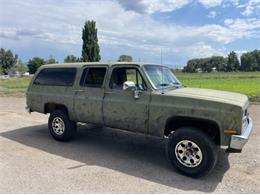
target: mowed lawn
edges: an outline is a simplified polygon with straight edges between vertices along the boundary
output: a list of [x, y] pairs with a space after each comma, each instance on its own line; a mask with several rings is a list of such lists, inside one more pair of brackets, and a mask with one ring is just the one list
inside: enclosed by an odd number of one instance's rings
[[25, 93], [30, 82], [32, 77], [13, 77], [15, 78], [4, 79], [0, 79], [0, 95], [23, 95]]
[[[177, 78], [186, 86], [189, 87], [205, 88], [221, 90], [227, 91], [236, 92], [248, 95], [251, 99], [260, 101], [260, 72], [235, 72], [231, 73], [191, 73], [193, 74], [187, 73], [176, 73]], [[31, 77], [23, 77], [21, 78], [0, 79], [0, 95], [20, 95], [24, 94], [31, 79]]]
[[184, 73], [177, 73], [176, 75], [179, 80], [186, 86], [189, 87], [204, 88], [220, 90], [235, 92], [236, 92], [248, 95], [250, 97], [260, 97], [260, 72], [233, 72], [231, 73], [194, 73], [190, 74]]

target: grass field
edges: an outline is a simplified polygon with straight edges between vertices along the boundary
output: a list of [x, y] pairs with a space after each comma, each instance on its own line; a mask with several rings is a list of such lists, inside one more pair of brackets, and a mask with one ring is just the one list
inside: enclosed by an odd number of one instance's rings
[[17, 95], [19, 96], [24, 94], [28, 86], [31, 79], [31, 77], [22, 77], [20, 78], [16, 78], [4, 79], [0, 79], [0, 95]]
[[260, 72], [234, 72], [232, 73], [196, 73], [190, 74], [180, 73], [176, 74], [177, 78], [186, 86], [191, 87], [205, 88], [221, 90], [241, 93], [253, 97], [257, 96], [260, 97]]
[[[195, 73], [191, 74], [183, 73], [177, 73], [176, 75], [179, 80], [186, 86], [191, 87], [205, 88], [221, 90], [241, 93], [245, 94], [249, 96], [251, 100], [256, 101], [260, 101], [260, 72], [239, 72], [235, 73]], [[0, 95], [20, 95], [24, 94], [29, 83], [31, 78], [29, 77], [22, 78], [13, 78], [4, 80], [0, 78]]]

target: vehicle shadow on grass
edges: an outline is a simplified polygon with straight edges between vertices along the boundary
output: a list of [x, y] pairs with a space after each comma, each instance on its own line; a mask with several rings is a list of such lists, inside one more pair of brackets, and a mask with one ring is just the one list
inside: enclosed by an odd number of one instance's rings
[[190, 178], [177, 173], [172, 167], [165, 154], [165, 142], [159, 139], [152, 138], [148, 138], [144, 136], [112, 129], [108, 128], [99, 128], [92, 125], [78, 125], [78, 133], [76, 139], [70, 142], [58, 142], [52, 139], [49, 134], [47, 125], [41, 125], [37, 126], [33, 126], [2, 133], [0, 135], [6, 138], [46, 152], [77, 161], [80, 163], [73, 167], [68, 167], [68, 169], [73, 170], [85, 166], [93, 165], [115, 170], [133, 176], [141, 178], [157, 183], [186, 191], [190, 191], [213, 192], [217, 186], [222, 180], [224, 174], [229, 169], [228, 154], [221, 150], [219, 153], [219, 161], [213, 171], [205, 177], [197, 179]]

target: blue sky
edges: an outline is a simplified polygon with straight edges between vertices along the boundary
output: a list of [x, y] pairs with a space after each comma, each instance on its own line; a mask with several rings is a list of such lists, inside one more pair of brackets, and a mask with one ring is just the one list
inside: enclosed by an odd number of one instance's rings
[[67, 54], [81, 55], [81, 30], [86, 20], [93, 20], [97, 22], [99, 42], [101, 49], [101, 55], [102, 61], [115, 61], [122, 54], [132, 55], [135, 61], [140, 61], [160, 63], [161, 59], [161, 49], [163, 54], [163, 63], [168, 65], [179, 66], [185, 65], [188, 59], [216, 55], [226, 56], [230, 51], [236, 51], [239, 55], [244, 52], [260, 48], [260, 0], [137, 0], [42, 0], [0, 0], [0, 47], [14, 51], [25, 62], [35, 56], [46, 58], [52, 55], [61, 63]]

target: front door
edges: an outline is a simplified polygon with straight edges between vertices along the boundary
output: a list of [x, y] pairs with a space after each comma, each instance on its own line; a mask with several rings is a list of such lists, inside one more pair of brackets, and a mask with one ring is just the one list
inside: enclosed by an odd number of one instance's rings
[[[148, 117], [150, 97], [150, 93], [147, 89], [146, 85], [141, 74], [136, 66], [131, 66], [127, 67], [113, 67], [111, 77], [109, 82], [109, 86], [107, 86], [105, 93], [103, 105], [104, 121], [105, 125], [107, 126], [139, 132], [143, 133], [147, 133], [148, 129]], [[141, 92], [139, 98], [134, 98], [134, 91], [123, 90], [123, 85], [125, 81], [131, 81], [135, 83], [136, 89]]]
[[88, 67], [84, 68], [80, 81], [79, 87], [76, 90], [74, 98], [74, 112], [76, 113], [77, 121], [83, 122], [87, 122], [99, 124], [103, 124], [103, 119], [102, 106], [104, 94], [104, 83], [107, 67], [102, 66], [104, 67]]

